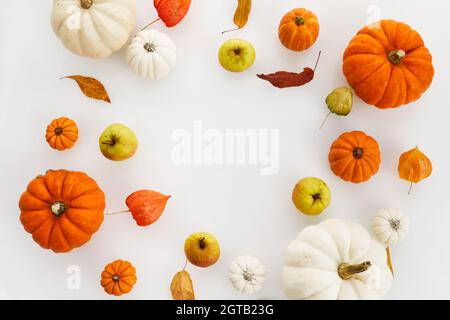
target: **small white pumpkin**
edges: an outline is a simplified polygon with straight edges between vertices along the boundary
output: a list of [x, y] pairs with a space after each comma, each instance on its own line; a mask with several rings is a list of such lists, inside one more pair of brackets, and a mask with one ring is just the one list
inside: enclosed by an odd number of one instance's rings
[[361, 225], [336, 219], [330, 219], [319, 224], [305, 228], [288, 247], [282, 272], [282, 285], [287, 296], [292, 299], [321, 300], [352, 300], [356, 299], [369, 300], [382, 298], [390, 288], [393, 278], [387, 263], [386, 251], [378, 241], [372, 240], [368, 232]]
[[372, 229], [374, 234], [377, 239], [387, 247], [395, 245], [403, 240], [407, 235], [409, 231], [409, 221], [408, 217], [403, 214], [400, 210], [396, 209], [383, 209], [377, 212], [372, 221]]
[[153, 29], [149, 30], [144, 30], [138, 33], [132, 41], [127, 50], [127, 61], [132, 71], [143, 78], [156, 79], [164, 78], [176, 65], [176, 47], [170, 38], [165, 34]]
[[131, 33], [134, 29], [136, 16], [135, 0], [54, 0], [51, 17], [51, 21], [53, 29], [56, 34], [61, 40], [65, 47], [75, 54], [95, 58], [104, 58], [109, 56], [114, 52], [122, 48], [127, 42]]
[[238, 291], [243, 293], [250, 294], [257, 292], [261, 289], [266, 277], [266, 269], [259, 259], [248, 255], [238, 257], [232, 264], [231, 264], [228, 275], [234, 289]]

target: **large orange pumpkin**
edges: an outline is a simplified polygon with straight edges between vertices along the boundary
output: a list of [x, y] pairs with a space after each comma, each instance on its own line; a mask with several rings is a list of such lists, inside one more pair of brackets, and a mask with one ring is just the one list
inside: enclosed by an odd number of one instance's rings
[[110, 263], [105, 266], [104, 270], [101, 274], [101, 285], [104, 289], [105, 292], [111, 295], [119, 296], [123, 294], [129, 293], [132, 289], [137, 280], [136, 274], [136, 270], [129, 261], [116, 260]]
[[419, 34], [406, 24], [390, 20], [383, 20], [376, 24], [364, 27], [351, 41], [344, 53], [343, 71], [345, 76], [357, 95], [367, 103], [382, 109], [398, 107], [418, 100], [431, 84], [434, 76], [434, 69], [432, 63], [432, 57], [428, 49], [424, 46], [424, 42]]
[[334, 174], [342, 178], [343, 180], [354, 183], [361, 183], [369, 180], [378, 171], [381, 161], [379, 146], [375, 139], [360, 131], [352, 131], [354, 132], [343, 133], [332, 145], [329, 154], [329, 160], [330, 166]]
[[105, 197], [95, 181], [84, 173], [62, 170], [50, 170], [45, 175], [37, 177], [28, 184], [27, 189], [20, 198], [19, 205], [21, 211], [20, 220], [27, 232], [31, 233], [34, 240], [42, 247], [58, 253], [67, 252], [88, 242], [93, 234], [98, 230], [103, 221], [105, 204]]
[[278, 30], [279, 38], [282, 44], [288, 49], [296, 51], [304, 51], [311, 47], [315, 42], [319, 34], [319, 24], [318, 19], [315, 14], [308, 10], [302, 8], [298, 8], [292, 10], [285, 14], [280, 23]]

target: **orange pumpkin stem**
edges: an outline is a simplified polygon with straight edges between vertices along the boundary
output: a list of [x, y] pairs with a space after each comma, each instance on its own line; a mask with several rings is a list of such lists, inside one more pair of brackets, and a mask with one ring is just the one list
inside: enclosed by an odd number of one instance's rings
[[406, 52], [403, 50], [395, 50], [388, 53], [388, 59], [392, 64], [397, 65], [401, 63], [402, 59], [406, 56]]
[[93, 0], [81, 0], [80, 2], [81, 8], [86, 9], [86, 10], [90, 8], [93, 4]]
[[295, 19], [295, 24], [298, 26], [304, 25], [306, 22], [306, 21], [303, 17], [299, 16], [298, 15]]
[[151, 22], [140, 30], [141, 31], [145, 30], [146, 29], [155, 23], [161, 20], [160, 16], [159, 18], [156, 19]]

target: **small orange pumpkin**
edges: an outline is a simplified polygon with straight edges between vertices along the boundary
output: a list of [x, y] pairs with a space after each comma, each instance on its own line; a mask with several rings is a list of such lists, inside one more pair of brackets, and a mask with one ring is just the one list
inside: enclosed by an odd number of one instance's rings
[[411, 182], [411, 188], [414, 183], [418, 183], [423, 180], [427, 178], [431, 175], [432, 171], [432, 164], [429, 158], [416, 147], [402, 154], [399, 159], [398, 169], [399, 177], [407, 181]]
[[103, 287], [105, 292], [111, 295], [119, 296], [123, 294], [129, 293], [132, 289], [137, 280], [136, 274], [136, 270], [129, 261], [117, 260], [113, 262], [106, 265], [103, 272], [101, 274], [101, 286]]
[[308, 49], [314, 44], [318, 37], [320, 28], [318, 19], [315, 14], [308, 10], [303, 8], [298, 8], [290, 11], [281, 19], [278, 31], [279, 38], [282, 44], [287, 48], [294, 51], [303, 51]]
[[63, 117], [54, 120], [47, 126], [46, 133], [46, 140], [50, 146], [54, 149], [61, 151], [72, 148], [76, 142], [78, 138], [78, 129], [75, 122], [69, 118]]
[[381, 161], [379, 146], [375, 139], [360, 131], [352, 131], [354, 132], [343, 133], [332, 145], [329, 154], [329, 161], [331, 169], [334, 173], [336, 175], [342, 178], [343, 180], [354, 183], [361, 183], [370, 180], [371, 177], [378, 172]]
[[424, 42], [419, 34], [406, 24], [390, 20], [382, 20], [374, 25], [364, 27], [351, 41], [344, 53], [343, 71], [345, 76], [357, 95], [367, 103], [382, 109], [398, 107], [418, 100], [431, 84], [434, 76], [434, 70], [432, 62], [432, 57], [428, 49], [424, 46]]
[[38, 176], [29, 183], [26, 190], [22, 195], [19, 202], [19, 207], [21, 211], [20, 220], [26, 231], [32, 234], [33, 239], [43, 248], [52, 250], [57, 253], [67, 252], [84, 245], [99, 228], [104, 219], [105, 197], [95, 181], [84, 173], [64, 170], [50, 170], [44, 175]]

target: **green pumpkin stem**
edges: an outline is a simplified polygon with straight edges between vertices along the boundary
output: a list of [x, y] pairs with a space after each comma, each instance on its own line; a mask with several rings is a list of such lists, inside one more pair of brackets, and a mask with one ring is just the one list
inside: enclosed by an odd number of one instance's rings
[[304, 25], [306, 22], [306, 21], [303, 17], [299, 16], [298, 15], [295, 19], [295, 24], [298, 26]]
[[360, 264], [354, 265], [344, 263], [338, 266], [338, 273], [341, 279], [346, 280], [347, 280], [351, 279], [354, 275], [362, 273], [366, 271], [371, 267], [371, 261], [367, 261]]
[[403, 50], [395, 50], [388, 53], [388, 59], [392, 64], [396, 65], [400, 64], [404, 57], [405, 59], [406, 55], [406, 52]]

